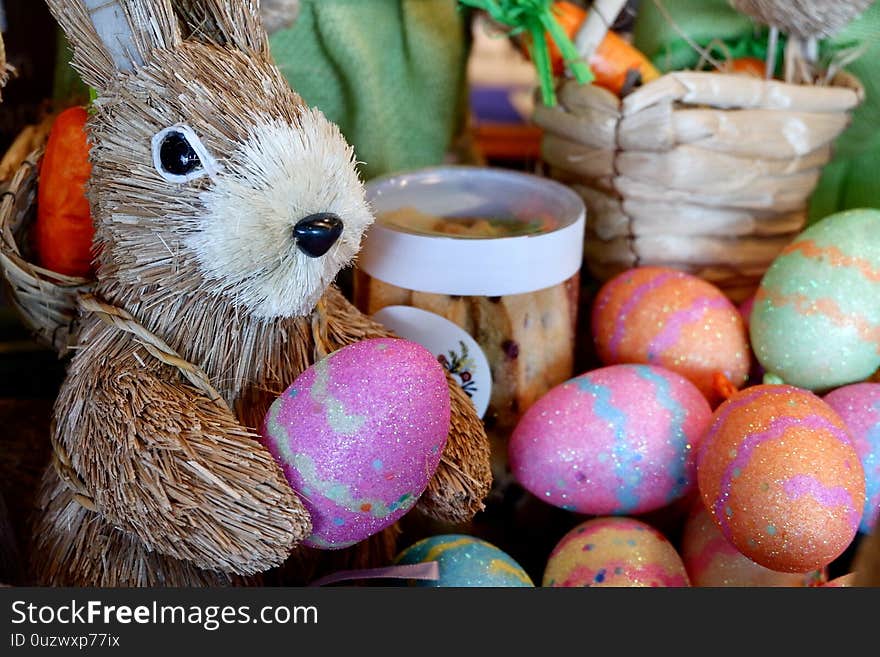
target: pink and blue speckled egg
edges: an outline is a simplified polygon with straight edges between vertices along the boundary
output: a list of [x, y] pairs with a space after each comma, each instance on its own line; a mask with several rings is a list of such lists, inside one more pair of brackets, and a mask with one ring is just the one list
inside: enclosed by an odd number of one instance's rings
[[855, 538], [865, 501], [865, 480], [862, 466], [844, 422], [828, 404], [809, 391], [785, 385], [759, 385], [738, 392], [716, 410], [711, 427], [703, 439], [698, 459], [698, 485], [703, 501], [723, 535], [744, 555], [771, 570], [802, 573], [824, 567], [843, 553]]
[[372, 339], [349, 345], [320, 360], [301, 374], [271, 406], [262, 429], [263, 442], [276, 459], [293, 489], [299, 493], [312, 517], [313, 533], [304, 543], [315, 548], [336, 549], [350, 546], [391, 525], [415, 504], [438, 466], [450, 427], [450, 399], [444, 370], [431, 353], [418, 344], [400, 339]]
[[528, 409], [513, 432], [509, 444], [509, 459], [514, 476], [520, 484], [538, 498], [563, 509], [593, 515], [616, 515], [642, 513], [658, 509], [683, 497], [695, 488], [695, 448], [710, 422], [711, 410], [707, 401], [695, 386], [682, 376], [656, 366], [630, 364], [606, 367], [589, 372], [554, 388]]
[[877, 525], [880, 508], [880, 383], [860, 383], [839, 388], [825, 395], [824, 401], [830, 405], [846, 423], [865, 472], [866, 486], [866, 501], [859, 528], [862, 533], [870, 534]]
[[438, 580], [413, 580], [413, 585], [431, 587], [534, 587], [533, 582], [523, 568], [509, 555], [494, 545], [476, 537], [459, 534], [445, 534], [431, 537], [420, 540], [408, 547], [397, 556], [394, 563], [398, 565], [425, 563], [436, 561], [438, 565], [439, 576]]
[[684, 564], [673, 546], [663, 534], [650, 525], [636, 519], [620, 517], [605, 517], [588, 520], [568, 532], [553, 549], [546, 565], [542, 581], [542, 587], [686, 587], [690, 585]]

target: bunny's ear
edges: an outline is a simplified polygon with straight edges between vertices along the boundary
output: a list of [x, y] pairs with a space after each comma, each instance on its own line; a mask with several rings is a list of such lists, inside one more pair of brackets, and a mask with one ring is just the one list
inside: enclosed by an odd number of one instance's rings
[[149, 61], [151, 53], [157, 49], [173, 49], [180, 43], [181, 37], [170, 0], [47, 0], [48, 7], [60, 25], [73, 49], [74, 55], [72, 64], [82, 75], [84, 82], [100, 90], [107, 89], [119, 72], [127, 72]]
[[174, 8], [183, 24], [185, 37], [222, 45], [230, 45], [243, 51], [269, 56], [268, 37], [261, 18], [259, 0], [173, 0]]

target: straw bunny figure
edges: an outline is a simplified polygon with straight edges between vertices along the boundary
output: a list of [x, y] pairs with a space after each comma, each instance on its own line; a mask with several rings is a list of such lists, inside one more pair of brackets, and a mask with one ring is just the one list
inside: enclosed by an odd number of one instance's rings
[[[97, 280], [94, 296], [85, 298], [78, 346], [55, 406], [53, 428], [56, 462], [44, 478], [34, 549], [38, 579], [41, 583], [103, 586], [216, 584], [287, 563], [292, 582], [308, 579], [327, 555], [344, 565], [365, 566], [391, 558], [395, 528], [348, 550], [320, 553], [298, 545], [311, 531], [310, 516], [267, 451], [255, 440], [255, 432], [272, 401], [315, 359], [357, 340], [391, 334], [353, 308], [332, 284], [337, 273], [357, 254], [362, 234], [372, 221], [349, 145], [320, 112], [306, 107], [272, 63], [256, 0], [46, 0], [74, 49], [73, 65], [98, 93], [89, 126], [93, 172], [88, 192], [96, 225]], [[422, 512], [445, 521], [464, 521], [480, 509], [490, 483], [488, 444], [480, 421], [463, 391], [451, 382], [452, 427], [441, 464], [418, 504]]]

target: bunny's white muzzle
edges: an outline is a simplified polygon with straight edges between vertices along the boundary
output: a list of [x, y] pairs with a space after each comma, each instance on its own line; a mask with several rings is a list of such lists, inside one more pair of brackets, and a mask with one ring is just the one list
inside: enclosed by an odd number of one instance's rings
[[201, 225], [185, 239], [195, 253], [209, 285], [255, 315], [266, 318], [303, 316], [309, 313], [340, 270], [357, 254], [363, 233], [373, 221], [355, 165], [353, 151], [333, 124], [316, 109], [303, 109], [298, 126], [272, 119], [256, 126], [240, 149], [235, 152], [199, 197], [205, 209]]

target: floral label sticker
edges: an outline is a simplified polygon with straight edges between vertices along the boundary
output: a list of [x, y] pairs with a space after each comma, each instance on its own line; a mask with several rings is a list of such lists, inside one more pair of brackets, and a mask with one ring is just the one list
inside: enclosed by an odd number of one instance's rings
[[373, 319], [390, 329], [400, 337], [422, 345], [436, 356], [438, 360], [454, 377], [473, 402], [478, 414], [482, 418], [487, 409], [491, 394], [492, 382], [490, 366], [484, 352], [475, 340], [459, 326], [441, 316], [421, 309], [408, 306], [387, 306], [373, 315]]

